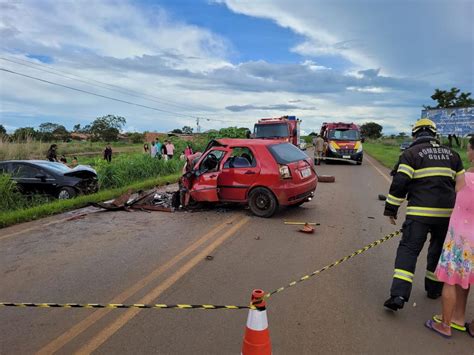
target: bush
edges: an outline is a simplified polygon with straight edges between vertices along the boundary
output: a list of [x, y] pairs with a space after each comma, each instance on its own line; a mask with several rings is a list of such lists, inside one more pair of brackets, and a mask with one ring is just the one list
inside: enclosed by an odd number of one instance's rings
[[0, 211], [6, 211], [15, 209], [20, 208], [25, 205], [25, 199], [23, 195], [19, 192], [15, 181], [11, 180], [10, 175], [4, 174], [0, 174]]
[[184, 163], [177, 158], [167, 161], [162, 159], [154, 158], [147, 154], [139, 154], [121, 155], [114, 157], [111, 163], [101, 159], [97, 159], [94, 165], [99, 177], [100, 188], [105, 189], [125, 186], [134, 182], [148, 179], [154, 177], [171, 175], [180, 172]]

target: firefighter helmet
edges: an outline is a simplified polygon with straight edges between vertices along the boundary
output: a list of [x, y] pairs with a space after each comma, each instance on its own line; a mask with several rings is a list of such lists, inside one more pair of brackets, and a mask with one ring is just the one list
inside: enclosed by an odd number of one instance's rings
[[422, 130], [426, 130], [430, 131], [433, 135], [436, 135], [437, 131], [436, 125], [432, 120], [425, 118], [423, 118], [418, 120], [415, 124], [412, 129], [412, 135], [415, 135]]

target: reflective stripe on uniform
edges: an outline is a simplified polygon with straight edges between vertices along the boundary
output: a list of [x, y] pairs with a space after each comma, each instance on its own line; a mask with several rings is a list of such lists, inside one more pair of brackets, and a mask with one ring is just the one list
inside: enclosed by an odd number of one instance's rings
[[401, 269], [395, 269], [393, 278], [401, 279], [410, 283], [414, 282], [413, 281], [414, 274], [408, 271]]
[[438, 208], [424, 207], [412, 206], [408, 206], [407, 209], [407, 215], [419, 216], [430, 217], [450, 217], [453, 210], [453, 208]]
[[431, 168], [426, 168], [415, 170], [414, 171], [413, 178], [416, 179], [423, 178], [427, 177], [440, 176], [450, 177], [454, 179], [456, 175], [456, 172], [450, 168], [438, 167], [429, 167]]
[[404, 198], [399, 198], [390, 194], [388, 194], [386, 201], [388, 203], [396, 206], [400, 206], [401, 204], [404, 200]]
[[400, 164], [398, 168], [397, 172], [402, 172], [409, 176], [411, 178], [413, 178], [413, 175], [415, 170], [413, 168], [406, 164]]
[[455, 176], [458, 176], [464, 173], [465, 173], [465, 169], [463, 169], [455, 174], [457, 175]]
[[439, 280], [434, 273], [428, 270], [426, 270], [425, 278], [426, 278], [433, 281], [438, 282], [442, 282], [440, 281]]

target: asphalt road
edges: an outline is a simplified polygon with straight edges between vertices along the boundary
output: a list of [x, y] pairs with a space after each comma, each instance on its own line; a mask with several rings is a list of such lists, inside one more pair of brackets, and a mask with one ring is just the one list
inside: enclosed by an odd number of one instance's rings
[[[123, 212], [92, 213], [81, 218], [66, 221], [67, 216], [59, 216], [0, 230], [0, 301], [6, 302], [224, 304], [247, 305], [253, 288], [271, 291], [332, 262], [395, 230], [382, 215], [383, 203], [376, 198], [378, 194], [387, 192], [389, 184], [388, 171], [368, 157], [361, 166], [345, 165], [323, 165], [317, 168], [319, 173], [336, 175], [336, 183], [318, 185], [315, 199], [301, 207], [284, 210], [271, 219], [256, 218], [243, 208], [189, 213]], [[427, 299], [423, 290], [423, 281], [426, 258], [425, 250], [420, 256], [411, 301], [396, 314], [383, 310], [382, 303], [388, 297], [398, 236], [389, 241], [298, 285], [273, 296], [268, 303], [269, 325], [274, 354], [339, 354], [348, 353], [369, 354], [392, 353], [417, 354], [474, 354], [474, 342], [464, 333], [455, 333], [452, 339], [446, 340], [425, 329], [422, 323], [440, 310], [440, 302]], [[141, 353], [176, 354], [239, 354], [247, 315], [247, 310], [124, 310], [0, 308], [0, 354], [55, 353], [62, 354], [77, 353], [118, 354]], [[314, 235], [297, 233], [297, 227], [283, 224], [284, 220], [319, 222]], [[474, 318], [474, 297], [470, 297], [468, 319]]]

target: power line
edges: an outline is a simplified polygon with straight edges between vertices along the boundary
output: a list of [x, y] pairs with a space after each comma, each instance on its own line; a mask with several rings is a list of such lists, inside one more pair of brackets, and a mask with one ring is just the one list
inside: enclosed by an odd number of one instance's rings
[[81, 89], [57, 83], [25, 74], [20, 73], [0, 67], [0, 70], [9, 73], [21, 76], [42, 82], [61, 87], [80, 92], [99, 97], [123, 103], [153, 110], [166, 113], [173, 114], [173, 115], [189, 117], [195, 119], [199, 119], [209, 121], [225, 122], [229, 122], [229, 120], [222, 120], [205, 118], [186, 114], [179, 113], [172, 111], [165, 110], [157, 108], [128, 101], [104, 95]]
[[[72, 73], [30, 61], [18, 58], [14, 60], [10, 58], [0, 57], [0, 59], [17, 64], [62, 77], [84, 83], [88, 85], [91, 85], [122, 93], [128, 95], [162, 104], [174, 106], [178, 108], [187, 108], [195, 110], [192, 106], [174, 103], [174, 102], [134, 90], [121, 87], [120, 86], [103, 82], [90, 78], [85, 77]], [[230, 122], [246, 123], [247, 122], [242, 120], [220, 119], [199, 117], [201, 120], [227, 123]], [[67, 75], [61, 75], [64, 73], [79, 78], [86, 79], [84, 80], [68, 77]], [[181, 115], [187, 115], [194, 119], [199, 118], [196, 116], [184, 114], [178, 114]], [[206, 113], [206, 115], [222, 115], [218, 113]], [[145, 96], [147, 96], [159, 99], [157, 100], [147, 99]], [[120, 90], [115, 90], [102, 85], [118, 88]], [[49, 70], [34, 67], [36, 66], [45, 67], [49, 69]], [[128, 91], [139, 94], [140, 95], [134, 95], [127, 92]], [[19, 63], [18, 61], [29, 63], [27, 64]], [[103, 85], [90, 83], [92, 81]], [[54, 71], [59, 73], [52, 72]], [[159, 100], [164, 102], [157, 101]]]
[[[174, 102], [134, 90], [125, 88], [112, 84], [85, 77], [65, 71], [60, 70], [41, 64], [17, 58], [14, 60], [10, 58], [0, 57], [2, 60], [24, 66], [55, 75], [87, 84], [107, 89], [108, 90], [119, 92], [124, 94], [163, 104], [173, 106], [181, 109], [185, 108], [194, 110], [198, 107], [193, 107], [188, 105], [178, 104]], [[43, 67], [49, 68], [47, 70], [41, 68]], [[154, 99], [146, 98], [145, 96], [150, 97]], [[91, 83], [93, 82], [98, 83], [98, 84]], [[77, 78], [69, 77], [73, 76]]]

